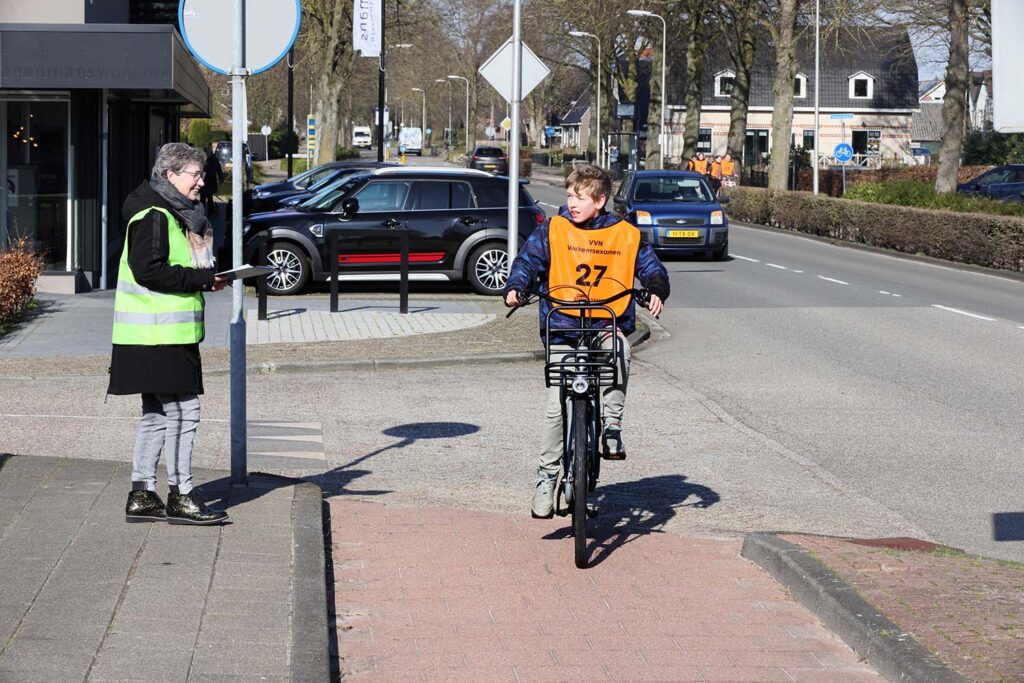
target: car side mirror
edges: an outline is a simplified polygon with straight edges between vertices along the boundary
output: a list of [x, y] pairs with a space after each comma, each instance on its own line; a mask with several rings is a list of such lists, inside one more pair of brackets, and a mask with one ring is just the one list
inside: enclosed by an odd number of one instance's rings
[[731, 201], [731, 197], [727, 196], [722, 196], [717, 198], [719, 204], [723, 205], [727, 204]]
[[623, 208], [626, 206], [626, 202], [624, 198], [616, 195], [613, 199], [613, 205], [617, 208]]
[[975, 183], [973, 187], [974, 190], [976, 191], [980, 191], [981, 187], [981, 184], [979, 183]]
[[348, 198], [342, 201], [341, 208], [343, 213], [349, 216], [353, 216], [357, 214], [359, 210], [359, 203], [357, 199], [353, 198]]

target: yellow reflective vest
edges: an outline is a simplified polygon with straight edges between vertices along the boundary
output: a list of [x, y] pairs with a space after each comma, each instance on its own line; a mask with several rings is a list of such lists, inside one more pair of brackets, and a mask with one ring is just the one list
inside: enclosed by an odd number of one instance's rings
[[129, 220], [125, 243], [120, 259], [114, 307], [112, 344], [149, 346], [199, 343], [204, 337], [204, 301], [201, 293], [166, 293], [151, 290], [137, 283], [128, 261], [130, 226], [154, 209], [165, 215], [167, 221], [169, 253], [168, 264], [192, 268], [192, 255], [188, 240], [172, 213], [160, 207], [150, 207], [137, 213]]

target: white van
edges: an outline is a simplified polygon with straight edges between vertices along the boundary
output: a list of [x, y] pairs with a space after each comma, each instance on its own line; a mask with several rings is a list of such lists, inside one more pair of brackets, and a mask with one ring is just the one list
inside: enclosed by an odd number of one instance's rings
[[410, 154], [422, 155], [422, 143], [423, 137], [421, 128], [405, 127], [399, 131], [399, 144], [403, 146], [405, 153]]
[[372, 145], [372, 134], [371, 127], [367, 126], [353, 126], [352, 143], [353, 147], [358, 148], [365, 148], [369, 149]]

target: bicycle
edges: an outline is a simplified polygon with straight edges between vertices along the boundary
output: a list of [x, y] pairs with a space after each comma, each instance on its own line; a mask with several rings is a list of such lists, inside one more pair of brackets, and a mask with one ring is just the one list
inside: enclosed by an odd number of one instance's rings
[[[560, 471], [555, 484], [555, 513], [562, 517], [571, 514], [574, 539], [574, 559], [577, 568], [587, 568], [586, 521], [598, 513], [587, 506], [587, 494], [595, 490], [600, 472], [599, 444], [602, 430], [601, 409], [601, 389], [618, 384], [624, 356], [621, 336], [617, 332], [617, 318], [610, 304], [626, 296], [633, 296], [637, 303], [646, 308], [651, 294], [645, 289], [628, 288], [611, 297], [596, 301], [565, 301], [539, 291], [529, 292], [523, 301], [508, 313], [508, 318], [521, 307], [529, 305], [539, 298], [548, 301], [552, 306], [545, 319], [545, 381], [547, 387], [559, 386], [563, 431], [563, 453]], [[575, 335], [577, 339], [575, 349], [552, 351], [552, 316], [558, 312], [577, 319], [577, 326], [553, 328], [558, 335]], [[612, 349], [602, 348], [602, 341], [610, 333], [612, 341]], [[608, 326], [594, 327], [593, 323], [596, 318], [610, 322]], [[560, 498], [565, 498], [566, 508], [559, 505]], [[575, 311], [579, 315], [571, 315], [566, 311]]]

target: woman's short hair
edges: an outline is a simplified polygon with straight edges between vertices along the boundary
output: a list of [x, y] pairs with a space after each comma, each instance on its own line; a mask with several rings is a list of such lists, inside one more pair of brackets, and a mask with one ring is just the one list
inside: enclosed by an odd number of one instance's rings
[[182, 173], [190, 164], [195, 164], [201, 169], [205, 166], [206, 156], [203, 151], [181, 142], [173, 142], [162, 145], [152, 170], [152, 178], [166, 178], [167, 171]]

